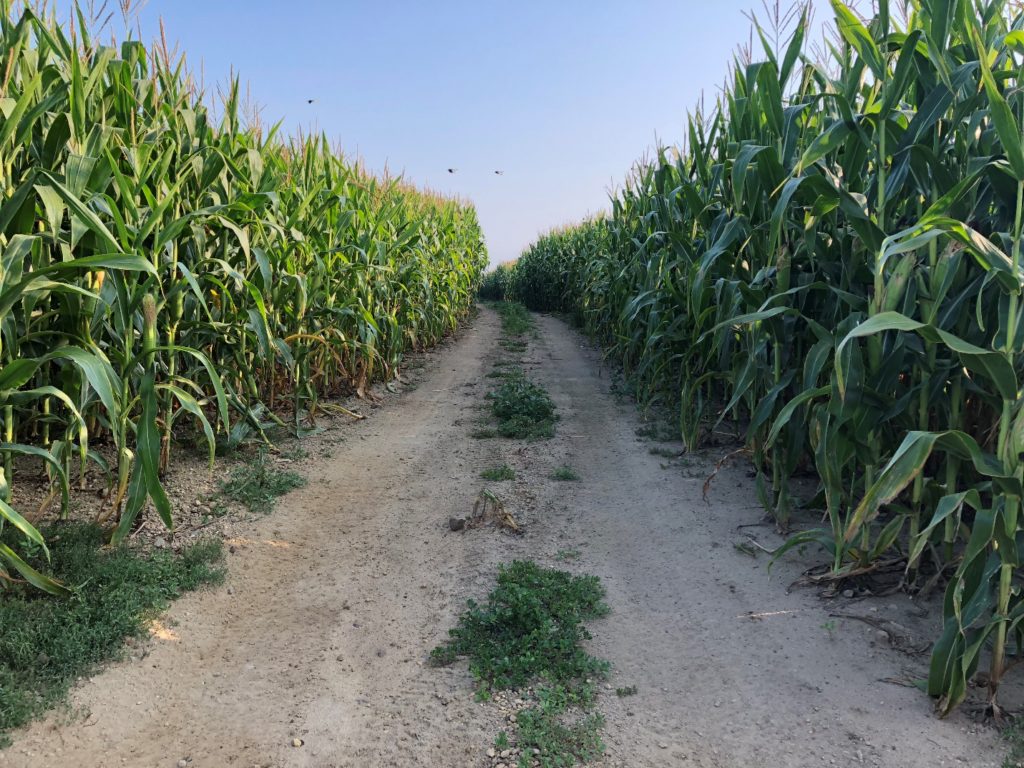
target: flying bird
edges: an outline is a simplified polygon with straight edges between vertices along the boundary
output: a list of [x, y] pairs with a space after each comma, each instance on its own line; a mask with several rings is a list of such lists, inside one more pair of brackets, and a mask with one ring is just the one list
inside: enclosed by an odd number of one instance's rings
[[307, 102], [307, 104], [313, 104], [315, 101], [315, 99], [308, 99]]
[[496, 170], [493, 172], [497, 175], [503, 175], [504, 171], [502, 170]]
[[453, 168], [448, 168], [447, 170], [449, 174], [453, 174], [459, 169]]

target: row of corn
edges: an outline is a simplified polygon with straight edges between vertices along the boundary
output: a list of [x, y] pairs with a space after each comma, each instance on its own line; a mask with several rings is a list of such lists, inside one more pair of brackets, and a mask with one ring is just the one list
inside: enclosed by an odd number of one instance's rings
[[[677, 404], [680, 434], [695, 449], [715, 430], [737, 430], [754, 462], [760, 499], [791, 536], [785, 549], [819, 543], [835, 578], [856, 578], [900, 564], [906, 589], [947, 583], [941, 634], [935, 639], [927, 688], [945, 714], [962, 702], [978, 666], [989, 665], [990, 706], [1011, 657], [1022, 654], [1024, 607], [1019, 566], [1024, 547], [1021, 500], [1024, 477], [1024, 404], [1019, 397], [1024, 365], [1021, 240], [1024, 223], [1024, 22], [1018, 5], [994, 0], [879, 0], [870, 19], [833, 0], [832, 35], [821, 48], [805, 44], [809, 14], [799, 8], [788, 30], [755, 28], [758, 54], [739, 55], [715, 105], [690, 116], [685, 143], [636, 166], [606, 215], [538, 239], [503, 279], [509, 293], [535, 308], [570, 312], [623, 362], [643, 400], [668, 399]], [[810, 472], [818, 485], [797, 527], [790, 477]], [[808, 530], [805, 519], [825, 521]]]
[[107, 475], [111, 499], [99, 519], [111, 527], [113, 541], [123, 539], [147, 504], [172, 526], [172, 506], [160, 482], [177, 438], [197, 438], [213, 458], [216, 445], [259, 435], [272, 423], [301, 430], [315, 414], [323, 398], [394, 374], [405, 351], [431, 344], [455, 328], [470, 308], [487, 258], [473, 207], [411, 188], [399, 180], [374, 178], [336, 152], [323, 137], [283, 138], [244, 113], [237, 82], [231, 83], [215, 111], [183, 65], [163, 44], [148, 48], [130, 39], [116, 46], [93, 36], [81, 12], [69, 25], [0, 0], [0, 430], [0, 533], [0, 586], [22, 579], [53, 593], [64, 589], [26, 565], [18, 546], [46, 547], [30, 514], [11, 505], [15, 471], [47, 472], [53, 501], [66, 514], [70, 487], [91, 471]]

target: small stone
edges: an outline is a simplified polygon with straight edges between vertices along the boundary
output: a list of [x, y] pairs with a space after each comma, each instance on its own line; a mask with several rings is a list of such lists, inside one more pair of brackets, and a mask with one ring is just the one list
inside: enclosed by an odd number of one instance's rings
[[669, 744], [662, 742], [657, 745], [661, 749], [668, 749]]
[[503, 759], [508, 758], [511, 754], [511, 750], [507, 749], [505, 749], [500, 753], [500, 757]]
[[845, 598], [852, 598], [856, 595], [852, 589], [847, 589], [842, 592], [842, 596]]
[[488, 749], [486, 753], [489, 758], [494, 758], [497, 754], [495, 749], [493, 747]]
[[466, 521], [465, 518], [461, 518], [453, 516], [449, 518], [449, 527], [451, 531], [459, 531], [464, 529]]
[[189, 762], [185, 759], [180, 759], [177, 763], [177, 768], [187, 768]]
[[234, 593], [234, 588], [230, 586], [228, 586], [226, 591], [228, 595], [233, 595]]
[[168, 544], [166, 540], [162, 537], [158, 537], [154, 542], [154, 546], [159, 549], [167, 548]]
[[303, 746], [304, 743], [302, 739], [296, 738], [294, 738], [291, 743], [292, 746], [296, 748]]

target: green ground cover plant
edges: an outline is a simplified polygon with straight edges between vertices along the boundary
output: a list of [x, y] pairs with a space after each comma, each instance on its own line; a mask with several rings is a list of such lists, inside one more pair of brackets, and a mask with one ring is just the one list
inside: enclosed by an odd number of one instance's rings
[[[120, 657], [126, 638], [145, 636], [147, 624], [178, 595], [223, 580], [220, 540], [209, 540], [194, 544], [177, 554], [163, 549], [144, 554], [123, 545], [106, 549], [103, 529], [91, 524], [66, 523], [44, 529], [52, 558], [52, 568], [39, 547], [27, 553], [28, 561], [40, 571], [75, 589], [70, 597], [56, 599], [24, 584], [10, 584], [0, 603], [0, 748], [5, 744], [5, 734], [62, 701], [76, 679], [93, 671], [99, 663]], [[0, 540], [11, 539], [9, 531]]]
[[[524, 753], [519, 764], [527, 767], [535, 749], [540, 750], [536, 757], [543, 766], [568, 766], [597, 757], [603, 749], [599, 734], [604, 718], [593, 710], [596, 682], [608, 676], [609, 664], [586, 653], [581, 643], [591, 637], [584, 624], [609, 613], [599, 579], [593, 576], [574, 576], [564, 571], [544, 568], [530, 561], [516, 561], [500, 568], [496, 586], [482, 605], [471, 600], [455, 628], [449, 631], [449, 639], [431, 652], [432, 663], [447, 665], [465, 657], [483, 695], [502, 689], [522, 689], [534, 685], [534, 702], [517, 715], [517, 740]], [[508, 735], [503, 733], [498, 738], [508, 744]]]

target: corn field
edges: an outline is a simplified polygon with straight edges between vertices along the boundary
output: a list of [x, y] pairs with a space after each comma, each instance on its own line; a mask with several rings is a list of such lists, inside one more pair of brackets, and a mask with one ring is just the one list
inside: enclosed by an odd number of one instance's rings
[[509, 264], [499, 264], [493, 269], [485, 273], [482, 277], [478, 292], [479, 299], [490, 301], [498, 301], [503, 299], [509, 291], [509, 285], [513, 272], [513, 266]]
[[[972, 675], [987, 663], [991, 710], [998, 717], [997, 691], [1005, 669], [1024, 652], [1024, 607], [1019, 566], [1024, 539], [1021, 499], [1024, 470], [1024, 406], [1019, 395], [1024, 366], [1021, 242], [1024, 206], [1024, 20], [1017, 5], [993, 0], [879, 0], [870, 19], [833, 0], [835, 22], [827, 45], [810, 53], [808, 9], [798, 7], [781, 37], [777, 28], [755, 28], [759, 54], [738, 56], [718, 100], [689, 117], [685, 143], [635, 167], [605, 216], [541, 237], [518, 259], [507, 292], [536, 309], [568, 311], [621, 361], [643, 401], [660, 400], [676, 404], [681, 437], [694, 450], [718, 427], [738, 428], [755, 468], [760, 499], [790, 538], [781, 551], [816, 543], [826, 551], [832, 578], [850, 578], [899, 564], [906, 590], [946, 584], [941, 635], [934, 641], [927, 689], [944, 715], [963, 701]], [[791, 477], [811, 473], [818, 491], [804, 502], [825, 524], [795, 529]]]
[[226, 89], [216, 115], [182, 61], [160, 44], [148, 49], [138, 41], [104, 44], [80, 11], [72, 23], [0, 0], [0, 456], [0, 524], [18, 531], [0, 542], [0, 588], [19, 579], [56, 594], [67, 590], [26, 565], [17, 546], [46, 547], [33, 521], [41, 511], [17, 511], [11, 504], [16, 467], [43, 465], [53, 485], [50, 500], [67, 513], [70, 487], [89, 469], [106, 473], [111, 493], [100, 519], [120, 542], [148, 505], [171, 527], [173, 510], [160, 480], [178, 439], [198, 440], [209, 452], [276, 424], [302, 431], [328, 397], [394, 375], [405, 351], [433, 344], [456, 327], [470, 309], [487, 258], [473, 207], [412, 188], [397, 179], [373, 178], [318, 137], [287, 138], [245, 117], [237, 80]]

